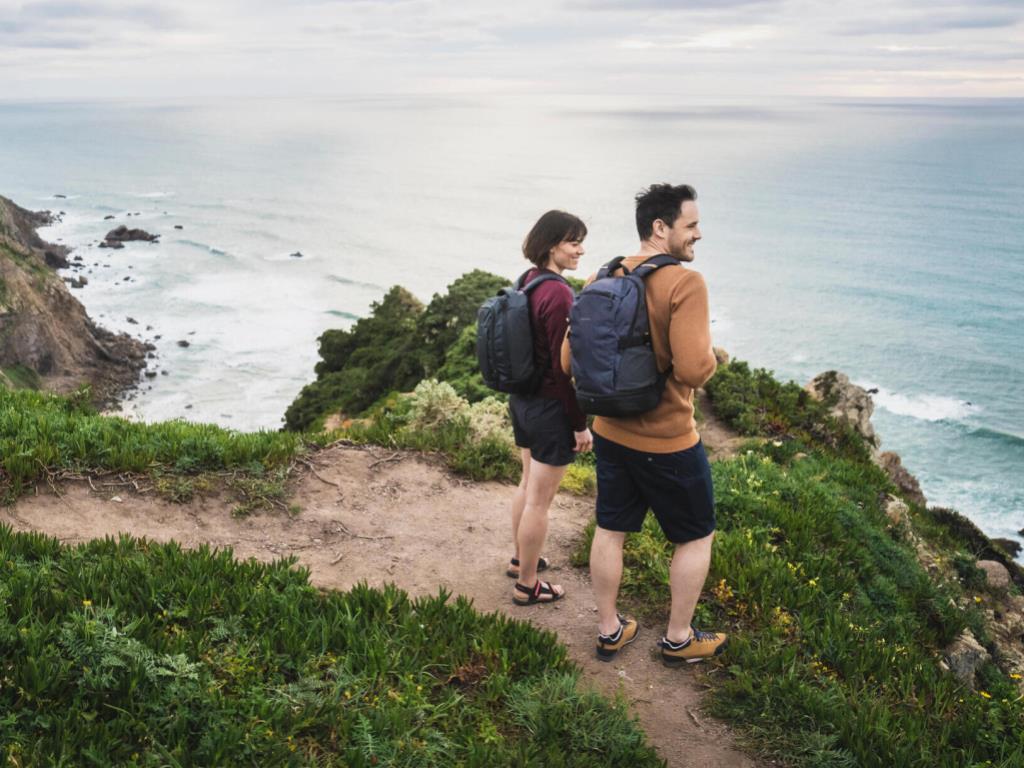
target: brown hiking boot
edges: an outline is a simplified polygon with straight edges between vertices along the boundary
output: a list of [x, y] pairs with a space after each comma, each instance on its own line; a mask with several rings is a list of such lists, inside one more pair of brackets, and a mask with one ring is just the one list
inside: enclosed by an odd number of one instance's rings
[[611, 635], [599, 634], [596, 649], [598, 659], [604, 661], [611, 661], [622, 648], [635, 640], [638, 632], [638, 622], [634, 619], [624, 617], [618, 614], [619, 626], [617, 631]]
[[695, 663], [718, 655], [724, 651], [728, 642], [728, 636], [724, 633], [715, 633], [701, 631], [691, 626], [692, 633], [690, 638], [680, 643], [673, 643], [664, 637], [657, 643], [660, 649], [662, 661], [666, 666], [676, 667], [686, 663]]

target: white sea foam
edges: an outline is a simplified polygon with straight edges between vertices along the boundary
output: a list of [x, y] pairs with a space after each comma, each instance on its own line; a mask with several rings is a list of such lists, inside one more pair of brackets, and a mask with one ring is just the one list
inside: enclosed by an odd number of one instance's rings
[[175, 193], [171, 192], [157, 191], [141, 193], [140, 192], [137, 196], [141, 198], [154, 199], [164, 198], [169, 197], [173, 197]]
[[876, 406], [897, 415], [906, 416], [930, 422], [947, 421], [962, 421], [980, 412], [980, 407], [968, 401], [947, 396], [930, 394], [907, 394], [893, 392], [868, 382], [859, 382], [859, 385], [868, 390], [878, 390], [871, 395]]

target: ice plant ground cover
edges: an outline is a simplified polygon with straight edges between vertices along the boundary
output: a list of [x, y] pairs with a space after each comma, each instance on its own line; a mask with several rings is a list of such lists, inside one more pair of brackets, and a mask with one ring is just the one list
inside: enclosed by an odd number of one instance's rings
[[414, 601], [397, 588], [371, 589], [360, 585], [346, 593], [318, 591], [290, 560], [268, 564], [234, 560], [230, 551], [183, 551], [175, 544], [156, 544], [126, 537], [67, 547], [52, 538], [0, 529], [0, 747], [10, 765], [191, 765], [486, 766], [524, 764], [571, 766], [661, 765], [622, 705], [577, 689], [578, 671], [551, 635], [498, 614], [483, 615], [445, 593]]
[[[745, 727], [750, 744], [786, 764], [804, 766], [939, 766], [1024, 765], [1024, 712], [1018, 674], [1004, 672], [991, 662], [980, 671], [977, 691], [968, 689], [940, 667], [941, 650], [967, 626], [984, 645], [989, 640], [979, 606], [990, 599], [963, 566], [960, 578], [932, 577], [918, 561], [905, 526], [893, 526], [881, 508], [894, 489], [846, 427], [825, 416], [825, 406], [808, 398], [796, 384], [781, 384], [766, 372], [737, 363], [722, 367], [707, 387], [717, 414], [748, 435], [762, 435], [736, 457], [713, 464], [719, 524], [706, 596], [698, 610], [697, 626], [730, 632], [731, 646], [710, 679], [712, 712]], [[640, 534], [628, 538], [623, 595], [627, 606], [656, 624], [667, 618], [667, 565], [671, 547], [651, 517]], [[953, 563], [974, 563], [970, 541], [951, 535], [932, 511], [911, 507], [913, 529]], [[585, 561], [589, 542], [582, 543], [576, 560]]]

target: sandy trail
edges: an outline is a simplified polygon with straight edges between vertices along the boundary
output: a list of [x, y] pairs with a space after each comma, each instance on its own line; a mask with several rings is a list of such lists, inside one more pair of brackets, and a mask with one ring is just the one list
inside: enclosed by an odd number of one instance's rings
[[700, 675], [713, 671], [712, 665], [668, 670], [655, 659], [654, 645], [664, 628], [642, 625], [638, 640], [610, 664], [595, 660], [596, 607], [586, 570], [569, 566], [570, 555], [592, 513], [593, 499], [560, 494], [553, 503], [546, 554], [553, 564], [549, 579], [566, 587], [567, 597], [555, 605], [522, 607], [511, 604], [512, 582], [504, 573], [510, 555], [508, 509], [513, 487], [504, 484], [470, 482], [452, 475], [438, 459], [417, 454], [336, 445], [315, 455], [316, 472], [304, 471], [294, 485], [293, 501], [303, 509], [295, 518], [277, 512], [238, 519], [231, 516], [233, 500], [217, 494], [185, 504], [172, 504], [148, 495], [94, 492], [87, 483], [70, 483], [61, 488], [59, 497], [46, 487], [0, 512], [0, 517], [17, 530], [41, 531], [70, 544], [123, 532], [157, 541], [176, 540], [186, 547], [231, 547], [237, 557], [268, 561], [294, 554], [309, 571], [314, 585], [345, 590], [361, 580], [377, 586], [391, 581], [414, 595], [436, 594], [440, 586], [471, 598], [478, 610], [503, 612], [557, 633], [594, 686], [609, 694], [621, 689], [652, 743], [670, 766], [696, 765], [747, 768], [762, 764], [737, 750], [730, 728], [702, 713]]

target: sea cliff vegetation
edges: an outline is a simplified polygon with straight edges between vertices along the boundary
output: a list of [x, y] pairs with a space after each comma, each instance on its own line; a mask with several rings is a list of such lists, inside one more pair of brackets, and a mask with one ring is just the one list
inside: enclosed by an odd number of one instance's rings
[[[544, 765], [657, 764], [657, 760], [619, 706], [575, 691], [576, 672], [558, 645], [526, 625], [475, 614], [462, 602], [412, 601], [396, 590], [318, 594], [288, 562], [264, 567], [127, 539], [67, 548], [42, 537], [0, 531], [4, 607], [0, 615], [0, 708], [18, 715], [0, 719], [0, 741], [16, 765], [45, 764], [73, 754], [113, 755], [126, 764], [197, 764], [225, 758], [280, 764], [429, 765], [422, 756], [452, 754], [464, 765], [506, 765], [521, 759]], [[698, 626], [730, 632], [731, 648], [705, 671], [712, 711], [736, 725], [752, 750], [790, 766], [1015, 766], [1024, 764], [1024, 672], [997, 644], [992, 621], [1019, 588], [995, 589], [974, 564], [980, 554], [1000, 558], [1017, 580], [1021, 571], [961, 516], [903, 501], [861, 437], [800, 387], [736, 361], [722, 366], [706, 388], [714, 414], [750, 440], [736, 454], [713, 463], [719, 530]], [[318, 443], [339, 438], [437, 452], [468, 477], [514, 480], [518, 469], [503, 403], [481, 387], [472, 359], [475, 307], [506, 280], [474, 271], [425, 306], [397, 287], [349, 330], [323, 334], [318, 376], [289, 409], [289, 433], [239, 435], [197, 425], [130, 425], [91, 413], [80, 401], [0, 389], [0, 485], [8, 500], [61, 471], [143, 471], [186, 483], [210, 471], [272, 473]], [[649, 626], [661, 626], [667, 615], [668, 543], [652, 520], [627, 543], [623, 602]], [[968, 632], [990, 653], [964, 678], [943, 668], [950, 643]], [[566, 484], [580, 494], [593, 491], [592, 458], [579, 458]], [[513, 711], [512, 727], [497, 726], [496, 711]], [[227, 585], [215, 595], [199, 586], [213, 582]], [[328, 436], [319, 431], [330, 416], [337, 425]], [[584, 563], [589, 542], [583, 539], [576, 559]]]

